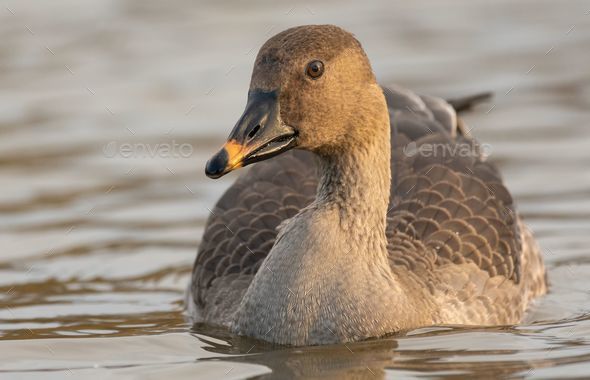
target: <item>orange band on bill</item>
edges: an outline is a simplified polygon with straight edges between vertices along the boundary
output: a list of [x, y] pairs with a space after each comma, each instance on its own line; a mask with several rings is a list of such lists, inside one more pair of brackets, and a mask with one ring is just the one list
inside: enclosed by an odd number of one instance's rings
[[244, 146], [238, 143], [234, 140], [230, 140], [224, 145], [224, 149], [225, 149], [228, 155], [228, 169], [234, 169], [242, 167], [242, 162], [244, 155], [243, 150], [244, 152]]

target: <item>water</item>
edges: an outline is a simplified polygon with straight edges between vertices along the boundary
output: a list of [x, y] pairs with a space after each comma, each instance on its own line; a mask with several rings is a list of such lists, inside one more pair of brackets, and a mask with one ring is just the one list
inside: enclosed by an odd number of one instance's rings
[[[590, 2], [510, 1], [421, 1], [409, 3], [335, 1], [306, 3], [265, 1], [198, 4], [192, 1], [53, 1], [11, 0], [2, 2], [0, 9], [0, 348], [0, 377], [15, 378], [162, 378], [328, 377], [343, 378], [500, 376], [543, 378], [590, 376], [590, 234], [590, 48]], [[204, 160], [216, 150], [243, 110], [252, 62], [259, 46], [270, 36], [291, 25], [334, 22], [354, 32], [363, 43], [382, 83], [396, 82], [425, 93], [451, 97], [488, 89], [497, 93], [494, 101], [466, 115], [475, 135], [492, 146], [491, 158], [499, 164], [522, 212], [544, 250], [551, 286], [550, 294], [537, 303], [522, 326], [496, 328], [423, 328], [400, 337], [338, 346], [280, 349], [201, 326], [187, 326], [182, 313], [182, 297], [209, 208], [236, 175], [214, 182], [203, 175]]]

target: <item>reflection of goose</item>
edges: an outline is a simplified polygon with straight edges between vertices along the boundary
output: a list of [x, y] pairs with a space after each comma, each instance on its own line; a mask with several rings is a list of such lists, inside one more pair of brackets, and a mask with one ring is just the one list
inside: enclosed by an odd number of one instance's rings
[[[377, 84], [364, 51], [352, 35], [334, 26], [304, 26], [287, 30], [271, 38], [258, 52], [246, 108], [224, 148], [207, 163], [206, 174], [216, 178], [234, 169], [275, 156], [295, 147], [308, 152], [294, 151], [254, 166], [221, 197], [208, 222], [193, 272], [190, 309], [196, 320], [228, 326], [235, 332], [278, 343], [300, 345], [351, 341], [426, 325], [439, 324], [507, 324], [519, 322], [530, 300], [546, 291], [544, 266], [532, 237], [514, 212], [514, 204], [496, 169], [482, 158], [474, 141], [467, 135], [450, 104], [440, 99], [421, 96], [397, 87], [385, 91]], [[469, 105], [469, 100], [452, 104], [458, 109]]]
[[[264, 366], [273, 372], [255, 378], [300, 379], [365, 379], [434, 377], [441, 378], [503, 378], [530, 373], [532, 369], [552, 367], [557, 364], [578, 363], [588, 360], [590, 354], [571, 357], [554, 358], [550, 355], [546, 357], [532, 358], [530, 352], [507, 348], [514, 345], [515, 336], [507, 333], [511, 329], [501, 328], [488, 328], [432, 327], [413, 331], [411, 336], [390, 337], [329, 346], [285, 347], [279, 349], [274, 345], [246, 337], [235, 336], [222, 329], [202, 324], [194, 324], [192, 331], [202, 344], [200, 348], [218, 355], [199, 359], [197, 363], [209, 362], [217, 365], [221, 362], [227, 363], [225, 367], [234, 368], [236, 372], [246, 369], [254, 370], [251, 365]], [[528, 338], [533, 340], [542, 328], [539, 324], [539, 330], [533, 327]], [[523, 330], [519, 328], [511, 331], [522, 339]], [[497, 349], [498, 340], [508, 345], [503, 349]], [[244, 368], [241, 364], [250, 365]]]

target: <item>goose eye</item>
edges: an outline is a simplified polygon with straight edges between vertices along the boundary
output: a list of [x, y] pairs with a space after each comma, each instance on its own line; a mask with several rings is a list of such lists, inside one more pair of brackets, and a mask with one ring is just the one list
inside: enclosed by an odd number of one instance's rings
[[308, 63], [306, 70], [306, 74], [313, 79], [317, 79], [318, 78], [323, 74], [324, 70], [324, 66], [322, 62], [318, 60], [315, 60]]

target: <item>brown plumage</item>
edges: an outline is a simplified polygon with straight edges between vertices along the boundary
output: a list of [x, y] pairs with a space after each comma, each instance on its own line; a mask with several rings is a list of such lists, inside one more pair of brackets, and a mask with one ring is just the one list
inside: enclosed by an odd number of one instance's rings
[[[189, 307], [196, 320], [229, 326], [238, 333], [285, 344], [316, 344], [355, 340], [425, 325], [452, 323], [475, 324], [517, 324], [531, 299], [546, 291], [544, 266], [536, 244], [516, 213], [515, 205], [496, 168], [485, 160], [476, 141], [463, 133], [454, 108], [442, 99], [418, 95], [396, 86], [363, 95], [364, 83], [374, 83], [374, 77], [360, 44], [349, 34], [334, 26], [310, 26], [290, 29], [275, 36], [264, 45], [256, 60], [251, 89], [273, 90], [280, 88], [280, 118], [284, 124], [298, 127], [297, 146], [310, 152], [295, 150], [257, 164], [239, 178], [218, 201], [208, 221], [194, 266]], [[302, 68], [309, 59], [321, 58], [326, 66], [325, 83], [306, 80]], [[326, 215], [319, 225], [335, 226], [324, 231], [306, 231], [303, 220], [315, 220], [332, 208], [338, 210], [333, 220]], [[382, 272], [390, 279], [375, 289], [360, 290]], [[279, 231], [293, 241], [282, 249], [274, 247]], [[354, 169], [357, 161], [365, 158], [376, 164], [361, 167], [375, 169], [375, 173]], [[369, 113], [379, 114], [384, 96], [389, 114], [373, 118]], [[303, 309], [304, 299], [297, 288], [317, 301]], [[321, 266], [329, 263], [343, 270], [340, 276]], [[375, 298], [374, 307], [364, 311], [364, 298]], [[465, 109], [478, 98], [454, 101]], [[356, 264], [357, 257], [371, 257], [367, 264]], [[353, 161], [346, 161], [349, 152], [358, 152]], [[323, 100], [310, 102], [309, 92]], [[280, 264], [293, 258], [295, 267]], [[353, 175], [344, 176], [350, 165]], [[347, 268], [356, 268], [346, 278]], [[382, 156], [370, 153], [382, 149]], [[379, 244], [384, 229], [383, 248]], [[257, 275], [257, 286], [251, 285]]]

